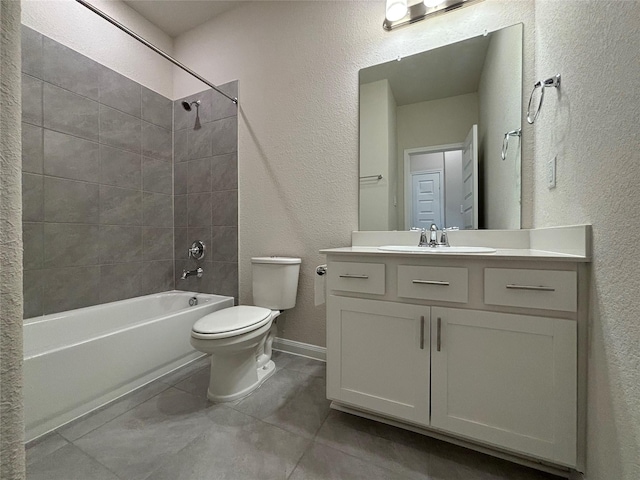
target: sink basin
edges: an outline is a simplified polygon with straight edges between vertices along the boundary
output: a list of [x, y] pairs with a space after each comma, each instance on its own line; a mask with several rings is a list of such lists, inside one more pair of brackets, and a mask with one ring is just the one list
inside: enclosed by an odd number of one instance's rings
[[378, 250], [393, 252], [418, 253], [431, 254], [450, 254], [454, 253], [475, 254], [491, 254], [496, 252], [496, 249], [485, 247], [463, 246], [445, 246], [429, 247], [407, 246], [402, 246], [389, 245], [378, 247]]

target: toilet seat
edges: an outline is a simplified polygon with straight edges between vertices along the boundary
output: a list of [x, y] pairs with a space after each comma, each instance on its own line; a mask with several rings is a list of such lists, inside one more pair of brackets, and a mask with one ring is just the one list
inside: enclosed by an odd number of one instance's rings
[[261, 327], [271, 321], [273, 311], [267, 308], [252, 306], [246, 306], [242, 305], [223, 309], [204, 316], [195, 323], [192, 329], [191, 336], [200, 339], [215, 339], [231, 337], [255, 330]]

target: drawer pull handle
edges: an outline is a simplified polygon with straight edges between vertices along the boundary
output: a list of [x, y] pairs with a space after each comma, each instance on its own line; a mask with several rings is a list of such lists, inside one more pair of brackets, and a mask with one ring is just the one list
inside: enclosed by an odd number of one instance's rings
[[412, 282], [415, 284], [436, 285], [441, 286], [449, 286], [450, 282], [445, 281], [427, 280], [414, 280]]
[[555, 289], [554, 287], [542, 286], [527, 285], [507, 284], [506, 287], [508, 289], [524, 290], [545, 291], [553, 292]]
[[420, 349], [423, 350], [424, 348], [424, 334], [425, 324], [425, 320], [424, 316], [421, 316], [420, 318], [421, 322], [420, 327]]
[[442, 321], [440, 317], [438, 317], [437, 320], [437, 351], [440, 352], [441, 350], [441, 331], [442, 325], [441, 327]]
[[342, 274], [344, 275], [339, 275], [340, 278], [349, 278], [364, 279], [368, 279], [369, 277], [368, 275], [350, 274]]

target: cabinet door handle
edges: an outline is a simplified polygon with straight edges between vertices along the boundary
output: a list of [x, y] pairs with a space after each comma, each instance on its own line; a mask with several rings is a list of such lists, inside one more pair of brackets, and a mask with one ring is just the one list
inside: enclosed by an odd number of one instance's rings
[[442, 322], [440, 317], [438, 317], [437, 320], [437, 350], [438, 352], [441, 351], [441, 324]]
[[420, 349], [424, 350], [424, 340], [425, 322], [425, 318], [426, 317], [422, 316], [420, 318], [421, 323], [420, 326]]
[[506, 287], [508, 289], [524, 290], [545, 291], [553, 292], [555, 289], [554, 287], [544, 286], [525, 285], [511, 284], [507, 284]]
[[445, 281], [429, 280], [413, 280], [412, 283], [417, 284], [434, 285], [445, 286], [449, 286], [450, 282]]
[[349, 278], [364, 279], [368, 279], [369, 277], [368, 275], [354, 274], [342, 274], [344, 275], [339, 275], [340, 278]]

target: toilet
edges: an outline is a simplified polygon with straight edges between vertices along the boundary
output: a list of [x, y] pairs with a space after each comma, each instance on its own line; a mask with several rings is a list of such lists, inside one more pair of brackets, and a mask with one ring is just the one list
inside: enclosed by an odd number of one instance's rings
[[275, 257], [256, 257], [251, 259], [253, 297], [255, 306], [236, 306], [216, 311], [201, 318], [194, 324], [191, 334], [191, 344], [196, 350], [211, 354], [211, 369], [207, 398], [214, 402], [230, 402], [247, 395], [257, 388], [275, 372], [275, 366], [271, 358], [272, 344], [277, 332], [275, 320], [283, 311], [295, 307], [301, 258]]

